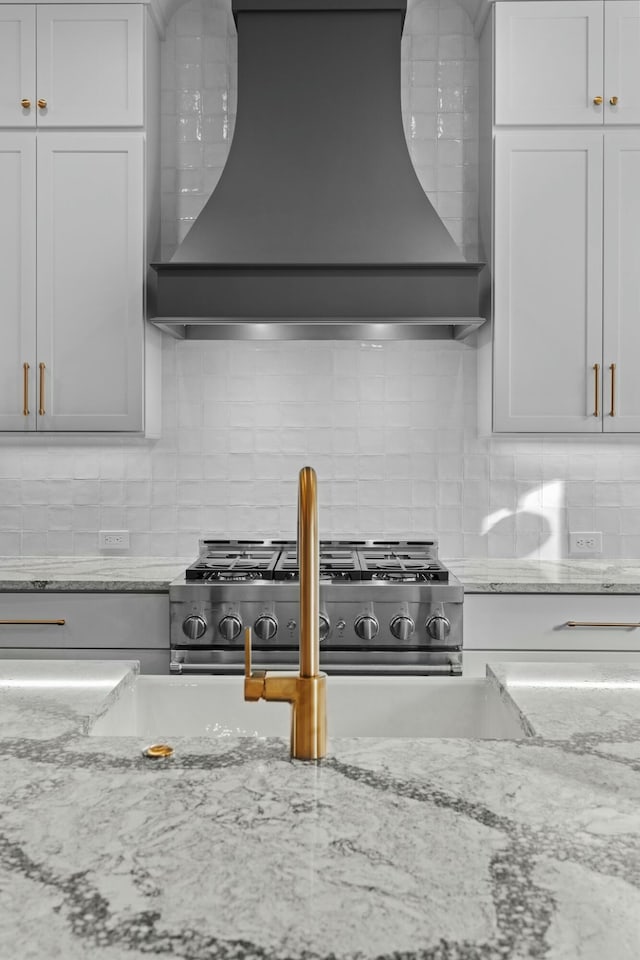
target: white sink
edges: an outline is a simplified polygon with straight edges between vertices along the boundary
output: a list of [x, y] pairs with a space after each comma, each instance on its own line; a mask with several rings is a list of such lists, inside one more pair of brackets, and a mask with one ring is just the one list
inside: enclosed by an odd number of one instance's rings
[[[413, 677], [355, 677], [338, 676], [327, 678], [328, 734], [334, 737], [448, 737], [494, 739], [522, 738], [528, 736], [517, 711], [508, 699], [504, 699], [493, 682], [483, 678]], [[134, 736], [156, 741], [178, 736], [209, 737], [251, 736], [266, 737], [289, 737], [291, 707], [285, 703], [248, 702], [243, 701], [243, 678], [239, 676], [190, 678], [165, 676], [138, 676], [134, 683], [93, 726], [90, 734], [98, 736]]]

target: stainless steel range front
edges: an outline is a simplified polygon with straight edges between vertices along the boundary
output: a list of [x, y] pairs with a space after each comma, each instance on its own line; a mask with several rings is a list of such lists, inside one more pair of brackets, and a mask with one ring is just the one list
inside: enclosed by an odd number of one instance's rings
[[[438, 560], [436, 540], [416, 541], [323, 541], [320, 546], [320, 668], [331, 674], [398, 674], [405, 673], [461, 675], [462, 667], [463, 586]], [[253, 631], [254, 665], [259, 668], [297, 669], [298, 650], [299, 586], [295, 543], [284, 541], [206, 540], [200, 541], [200, 556], [170, 588], [171, 628], [171, 673], [242, 673], [244, 668], [244, 627], [251, 626]]]

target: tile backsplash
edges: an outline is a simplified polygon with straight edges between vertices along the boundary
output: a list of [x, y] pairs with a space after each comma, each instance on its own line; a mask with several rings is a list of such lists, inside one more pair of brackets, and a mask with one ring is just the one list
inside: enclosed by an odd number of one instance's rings
[[[481, 436], [478, 427], [476, 353], [473, 345], [452, 342], [372, 343], [180, 343], [167, 338], [163, 346], [163, 426], [161, 440], [33, 436], [0, 438], [0, 555], [98, 554], [97, 530], [128, 529], [132, 555], [195, 556], [199, 535], [293, 537], [295, 529], [297, 471], [308, 462], [318, 470], [321, 536], [438, 536], [442, 556], [565, 556], [568, 530], [602, 530], [606, 557], [640, 557], [640, 445], [637, 438], [502, 438]], [[408, 142], [420, 180], [455, 238], [472, 257], [477, 240], [477, 48], [469, 20], [454, 0], [410, 2], [403, 46], [403, 110]], [[228, 4], [192, 0], [175, 14], [162, 49], [162, 225], [163, 257], [169, 257], [215, 185], [226, 158], [235, 116], [235, 41]]]

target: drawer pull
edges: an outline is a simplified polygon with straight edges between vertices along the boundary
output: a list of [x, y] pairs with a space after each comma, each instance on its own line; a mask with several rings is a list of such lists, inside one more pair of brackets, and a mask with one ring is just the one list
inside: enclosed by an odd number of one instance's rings
[[55, 625], [62, 626], [66, 623], [65, 619], [0, 619], [0, 625]]
[[566, 626], [570, 628], [583, 627], [623, 628], [629, 629], [640, 628], [640, 622], [608, 622], [586, 621], [582, 622], [578, 621], [567, 621]]

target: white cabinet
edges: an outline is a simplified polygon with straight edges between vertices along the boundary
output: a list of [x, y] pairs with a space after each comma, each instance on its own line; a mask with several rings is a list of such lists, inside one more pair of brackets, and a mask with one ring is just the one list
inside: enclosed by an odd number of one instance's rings
[[[29, 127], [34, 125], [35, 105], [36, 50], [35, 46], [36, 20], [35, 5], [0, 5], [0, 126]], [[22, 107], [22, 101], [29, 102], [29, 107]]]
[[[145, 261], [153, 258], [158, 230], [157, 199], [159, 179], [159, 39], [143, 4], [72, 4], [0, 5], [0, 173], [0, 307], [2, 318], [2, 350], [0, 354], [0, 431], [137, 432], [158, 433], [158, 400], [159, 334], [144, 323]], [[15, 91], [20, 91], [32, 106], [22, 107]], [[36, 107], [36, 96], [48, 105]]]
[[603, 361], [604, 377], [603, 418], [605, 432], [640, 431], [640, 377], [638, 373], [640, 352], [640, 132], [626, 132], [617, 134], [609, 133], [604, 138], [604, 214]]
[[465, 594], [463, 672], [467, 676], [484, 675], [486, 662], [515, 661], [548, 661], [619, 662], [640, 663], [640, 595], [532, 594], [470, 594]]
[[36, 303], [35, 275], [36, 253], [36, 195], [35, 191], [36, 171], [36, 147], [34, 135], [26, 132], [9, 133], [0, 131], [0, 283], [0, 328], [2, 332], [2, 348], [0, 352], [0, 430], [35, 430], [35, 407], [30, 401], [29, 392], [33, 382], [33, 370], [36, 360], [36, 329], [35, 325]]
[[495, 17], [495, 123], [500, 124], [586, 124], [590, 125], [640, 123], [640, 7], [635, 0], [527, 0], [523, 2], [497, 2]]
[[143, 366], [143, 135], [136, 133], [85, 133], [63, 134], [52, 132], [38, 136], [37, 161], [37, 344], [33, 375], [33, 396], [37, 398], [38, 430], [66, 430], [141, 431], [142, 425], [144, 371]]
[[0, 659], [140, 659], [142, 673], [169, 673], [169, 603], [167, 594], [71, 593], [0, 593]]
[[640, 346], [640, 279], [637, 265], [640, 246], [640, 132], [548, 131], [495, 134], [494, 337], [494, 429], [498, 432], [630, 432], [640, 430], [640, 386], [636, 372]]
[[139, 126], [143, 124], [144, 35], [143, 6], [135, 4], [108, 4], [76, 4], [8, 5], [0, 6], [0, 124], [6, 126], [70, 127]]
[[143, 364], [143, 135], [138, 133], [51, 133], [33, 134], [24, 132], [0, 133], [0, 190], [4, 215], [0, 223], [0, 304], [3, 316], [11, 321], [3, 324], [3, 348], [0, 358], [0, 429], [27, 431], [138, 431], [142, 430], [144, 369]]

